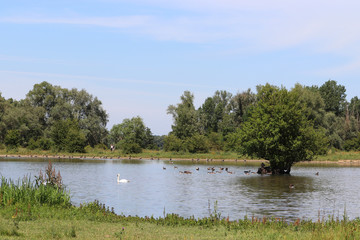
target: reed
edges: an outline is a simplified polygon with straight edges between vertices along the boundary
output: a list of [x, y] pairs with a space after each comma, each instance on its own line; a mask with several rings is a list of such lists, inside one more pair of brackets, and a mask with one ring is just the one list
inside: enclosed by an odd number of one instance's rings
[[0, 206], [6, 206], [19, 204], [23, 205], [23, 204], [32, 206], [37, 205], [41, 205], [46, 204], [51, 206], [53, 205], [70, 206], [70, 194], [66, 190], [62, 183], [60, 172], [56, 175], [51, 163], [50, 161], [46, 170], [46, 174], [44, 177], [41, 172], [41, 170], [39, 176], [35, 176], [35, 180], [31, 182], [30, 177], [26, 176], [21, 180], [19, 179], [16, 183], [10, 179], [9, 180], [3, 177], [1, 178], [0, 189]]

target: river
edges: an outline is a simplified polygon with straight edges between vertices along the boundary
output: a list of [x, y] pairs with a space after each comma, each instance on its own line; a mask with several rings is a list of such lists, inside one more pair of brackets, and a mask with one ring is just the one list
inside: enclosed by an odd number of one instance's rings
[[[293, 166], [291, 176], [276, 176], [252, 174], [245, 174], [244, 171], [256, 171], [258, 166], [241, 163], [226, 164], [222, 163], [198, 163], [194, 164], [184, 161], [140, 160], [78, 160], [70, 162], [52, 160], [56, 171], [60, 170], [66, 188], [70, 193], [73, 204], [78, 204], [97, 200], [113, 208], [117, 214], [161, 217], [168, 213], [175, 213], [185, 217], [207, 217], [216, 210], [223, 217], [227, 217], [231, 220], [243, 219], [245, 217], [276, 217], [294, 220], [298, 218], [308, 220], [328, 219], [329, 217], [342, 218], [346, 215], [350, 219], [360, 217], [360, 190], [360, 167], [329, 166], [327, 165]], [[48, 159], [2, 159], [0, 161], [0, 174], [8, 179], [17, 180], [29, 175], [33, 179], [40, 171], [44, 172], [48, 164]], [[122, 178], [129, 179], [130, 183], [117, 183], [116, 176], [119, 172]], [[215, 174], [209, 174], [209, 167], [215, 167]], [[220, 171], [220, 167], [227, 167], [230, 174], [224, 170]], [[184, 171], [191, 171], [193, 174], [180, 174]], [[294, 188], [289, 188], [290, 184], [294, 184]]]

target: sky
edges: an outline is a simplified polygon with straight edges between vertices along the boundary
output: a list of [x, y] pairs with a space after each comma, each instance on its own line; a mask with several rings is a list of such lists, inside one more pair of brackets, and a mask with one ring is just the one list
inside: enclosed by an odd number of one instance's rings
[[330, 79], [346, 87], [347, 100], [359, 95], [360, 83], [360, 1], [350, 0], [304, 0], [300, 1], [276, 0], [191, 0], [42, 0], [32, 1], [24, 0], [0, 0], [0, 91], [4, 98], [23, 99], [34, 85], [43, 81], [69, 89], [85, 90], [102, 101], [103, 107], [109, 115], [108, 129], [128, 118], [140, 116], [154, 135], [169, 134], [173, 121], [172, 116], [167, 114], [168, 106], [180, 103], [180, 97], [186, 91], [193, 93], [195, 106], [200, 107], [207, 97], [212, 97], [217, 90], [224, 90], [234, 94], [250, 89], [256, 93], [256, 86], [268, 83], [290, 89], [297, 83], [308, 86], [320, 86]]

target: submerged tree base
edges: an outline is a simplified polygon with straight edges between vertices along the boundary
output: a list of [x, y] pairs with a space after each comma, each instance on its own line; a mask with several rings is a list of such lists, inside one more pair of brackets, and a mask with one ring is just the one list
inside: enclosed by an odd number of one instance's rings
[[260, 174], [279, 175], [286, 174], [290, 174], [291, 168], [286, 169], [274, 168], [270, 167], [272, 166], [265, 166], [264, 162], [263, 164], [262, 162], [260, 169], [259, 167], [257, 173]]

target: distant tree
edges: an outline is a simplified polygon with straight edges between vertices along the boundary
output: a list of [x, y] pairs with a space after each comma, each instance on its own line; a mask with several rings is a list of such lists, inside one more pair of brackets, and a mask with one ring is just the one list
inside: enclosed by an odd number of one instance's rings
[[198, 109], [200, 121], [200, 125], [201, 131], [207, 135], [211, 133], [212, 132], [218, 132], [218, 123], [217, 118], [215, 114], [215, 103], [213, 98], [212, 97], [208, 97], [205, 101], [203, 105]]
[[242, 122], [244, 122], [247, 116], [248, 111], [250, 107], [254, 105], [256, 101], [256, 94], [252, 93], [250, 89], [248, 89], [248, 90], [241, 93], [239, 93], [232, 97], [230, 103], [230, 113], [237, 128], [238, 127], [239, 127]]
[[184, 139], [193, 136], [199, 130], [198, 123], [198, 116], [193, 103], [194, 97], [189, 91], [185, 91], [181, 98], [181, 103], [177, 104], [177, 106], [171, 105], [167, 108], [167, 113], [173, 116], [174, 123], [172, 126], [172, 134], [181, 139]]
[[249, 114], [247, 121], [243, 123], [238, 134], [239, 141], [241, 144], [239, 147], [242, 153], [269, 160], [273, 173], [290, 173], [293, 164], [300, 161], [309, 161], [316, 155], [325, 152], [327, 143], [326, 138], [323, 132], [314, 128], [313, 123], [308, 117], [308, 111], [305, 105], [299, 101], [299, 94], [295, 91], [290, 92], [283, 88], [278, 88], [267, 84], [264, 86], [258, 86], [257, 103]]
[[27, 94], [26, 101], [28, 101], [30, 106], [42, 109], [42, 115], [40, 123], [44, 129], [49, 130], [56, 121], [68, 119], [75, 120], [78, 124], [81, 130], [85, 135], [86, 139], [86, 143], [93, 147], [103, 141], [107, 135], [106, 125], [108, 120], [108, 116], [106, 112], [102, 107], [102, 103], [95, 97], [83, 90], [72, 89], [70, 90], [58, 86], [54, 86], [47, 82], [43, 82], [39, 84], [35, 84], [32, 90]]
[[323, 98], [322, 98], [320, 93], [317, 88], [313, 87], [309, 87], [303, 86], [299, 84], [296, 84], [292, 91], [297, 93], [299, 97], [299, 101], [304, 105], [305, 105], [307, 111], [308, 111], [306, 115], [307, 116], [309, 120], [313, 121], [315, 129], [316, 128], [320, 128], [324, 127], [325, 113], [326, 115], [325, 108], [325, 104]]
[[121, 124], [114, 125], [110, 131], [110, 142], [117, 145], [117, 149], [118, 148], [122, 149], [126, 153], [138, 152], [145, 148], [153, 148], [154, 144], [153, 136], [149, 128], [146, 127], [142, 119], [138, 116], [139, 117], [134, 117], [130, 119], [124, 119]]
[[86, 140], [85, 136], [80, 129], [77, 122], [74, 120], [66, 119], [68, 120], [59, 120], [55, 122], [51, 128], [50, 136], [54, 144], [53, 146], [55, 150], [60, 151], [64, 151], [72, 153], [73, 152], [85, 152]]
[[338, 85], [336, 81], [332, 80], [329, 80], [323, 84], [319, 89], [321, 95], [324, 101], [325, 105], [325, 110], [328, 111], [334, 112], [337, 116], [343, 116], [345, 112], [346, 108], [346, 93], [345, 95], [346, 90], [344, 86], [342, 85]]
[[350, 115], [354, 117], [356, 120], [358, 127], [360, 127], [360, 99], [356, 96], [351, 99], [349, 106]]
[[166, 136], [164, 135], [158, 136], [160, 135], [155, 135], [153, 136], [154, 140], [154, 143], [155, 149], [159, 150], [164, 148], [164, 140]]

